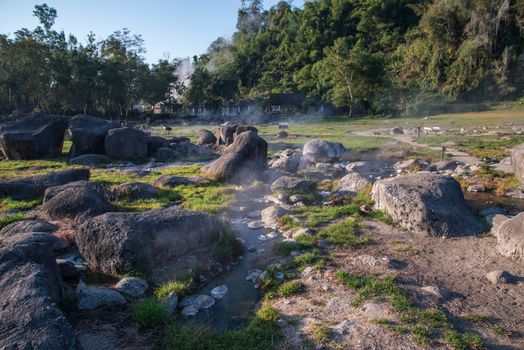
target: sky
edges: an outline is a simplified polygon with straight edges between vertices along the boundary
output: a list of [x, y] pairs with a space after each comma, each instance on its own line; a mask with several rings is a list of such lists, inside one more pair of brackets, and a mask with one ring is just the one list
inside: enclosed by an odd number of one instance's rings
[[[118, 29], [127, 28], [134, 34], [141, 34], [147, 50], [145, 57], [149, 64], [166, 57], [173, 58], [178, 57], [182, 58], [204, 53], [212, 41], [219, 37], [229, 38], [235, 30], [237, 12], [241, 2], [240, 0], [49, 0], [0, 0], [0, 34], [12, 34], [20, 28], [34, 29], [38, 24], [38, 20], [32, 14], [35, 5], [45, 3], [57, 10], [58, 16], [53, 29], [74, 34], [81, 42], [85, 42], [86, 35], [91, 31], [101, 40]], [[265, 9], [275, 4], [280, 0], [264, 0]], [[305, 0], [293, 0], [293, 6], [302, 6]]]

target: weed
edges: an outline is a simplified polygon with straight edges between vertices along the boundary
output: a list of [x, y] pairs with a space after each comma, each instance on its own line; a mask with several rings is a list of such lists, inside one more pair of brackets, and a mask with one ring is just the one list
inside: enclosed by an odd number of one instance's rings
[[156, 299], [152, 298], [138, 301], [133, 307], [133, 314], [141, 329], [142, 328], [155, 328], [163, 325], [167, 322], [168, 316], [168, 312]]
[[0, 205], [1, 210], [26, 210], [31, 209], [41, 204], [42, 204], [42, 199], [40, 199], [25, 201], [14, 200], [8, 197], [3, 199]]
[[511, 331], [500, 325], [493, 325], [491, 328], [491, 329], [495, 334], [503, 336], [509, 336], [513, 333]]
[[188, 292], [191, 287], [192, 283], [192, 278], [185, 278], [187, 279], [174, 280], [167, 282], [162, 285], [155, 291], [155, 295], [157, 299], [162, 299], [168, 296], [173, 292], [177, 292], [175, 293], [180, 297], [178, 298], [185, 296]]
[[14, 222], [25, 220], [29, 218], [27, 215], [23, 214], [7, 214], [3, 215], [0, 215], [0, 229], [1, 229], [10, 224]]
[[294, 280], [286, 282], [285, 282], [278, 287], [277, 292], [279, 296], [284, 297], [300, 294], [304, 292], [305, 290], [305, 285], [301, 282], [298, 280]]
[[444, 335], [444, 339], [453, 349], [460, 350], [473, 350], [482, 349], [486, 347], [482, 339], [477, 335], [473, 333], [469, 332], [464, 333], [460, 333], [456, 331], [449, 331]]
[[316, 341], [321, 344], [323, 344], [327, 343], [330, 339], [332, 334], [332, 330], [328, 327], [321, 325], [316, 324], [311, 326], [310, 327], [309, 331], [310, 329], [311, 334]]
[[320, 232], [319, 236], [323, 238], [327, 238], [331, 244], [341, 246], [345, 248], [355, 248], [366, 244], [370, 241], [367, 237], [357, 234], [357, 230], [359, 226], [358, 221], [354, 218], [349, 218], [345, 220], [338, 223], [333, 224], [326, 229]]

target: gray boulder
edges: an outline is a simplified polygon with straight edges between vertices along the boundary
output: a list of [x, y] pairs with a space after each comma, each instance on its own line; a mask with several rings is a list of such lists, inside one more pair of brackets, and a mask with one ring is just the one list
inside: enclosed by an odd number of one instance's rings
[[514, 148], [512, 152], [511, 157], [511, 164], [514, 170], [516, 176], [520, 183], [522, 188], [524, 189], [524, 143], [523, 143]]
[[316, 183], [312, 181], [297, 177], [285, 176], [279, 178], [271, 184], [271, 189], [273, 193], [283, 193], [288, 195], [295, 194], [309, 194], [316, 190]]
[[95, 286], [86, 286], [84, 282], [80, 281], [78, 285], [76, 290], [78, 297], [78, 308], [81, 310], [92, 310], [97, 309], [103, 307], [110, 307], [115, 306], [122, 305], [126, 303], [126, 299], [119, 292], [105, 287]]
[[146, 199], [150, 199], [156, 197], [157, 193], [157, 189], [153, 186], [149, 184], [145, 183], [135, 182], [128, 182], [116, 185], [115, 185], [110, 188], [111, 196], [112, 198], [117, 200], [124, 199], [139, 200]]
[[148, 150], [147, 141], [147, 135], [142, 131], [132, 128], [119, 128], [117, 129], [113, 129], [109, 131], [105, 139], [105, 153], [111, 160], [124, 161], [138, 161], [147, 157]]
[[276, 230], [281, 226], [279, 220], [284, 216], [290, 214], [289, 211], [279, 206], [272, 206], [262, 210], [261, 215], [262, 221], [265, 227]]
[[24, 160], [54, 158], [60, 157], [62, 153], [63, 144], [65, 133], [68, 123], [67, 119], [63, 117], [38, 113], [33, 113], [29, 117], [0, 126], [0, 147], [6, 159], [15, 160]]
[[76, 349], [77, 345], [73, 329], [56, 304], [62, 296], [62, 283], [59, 270], [51, 249], [53, 242], [52, 235], [48, 233], [20, 233], [0, 241], [0, 299], [2, 303], [0, 310], [0, 349]]
[[79, 165], [95, 167], [101, 165], [106, 164], [110, 161], [109, 160], [106, 155], [98, 154], [85, 154], [77, 157], [71, 158], [68, 162], [68, 164], [73, 165]]
[[22, 178], [10, 180], [4, 180], [0, 181], [0, 197], [10, 197], [16, 200], [24, 200], [35, 199], [43, 196], [47, 188], [61, 185], [76, 181], [84, 180], [88, 180], [90, 176], [90, 172], [89, 169], [70, 169], [53, 173]]
[[87, 182], [83, 183], [76, 183], [73, 185], [66, 185], [55, 188], [51, 188], [46, 191], [42, 208], [44, 215], [51, 220], [60, 220], [65, 219], [83, 221], [89, 217], [99, 215], [113, 210], [113, 206], [104, 198], [103, 191], [96, 189], [100, 185]]
[[43, 220], [22, 220], [10, 224], [4, 227], [0, 232], [0, 238], [4, 238], [15, 235], [20, 233], [43, 232], [52, 233], [58, 230], [58, 226]]
[[153, 185], [156, 187], [175, 187], [181, 185], [185, 185], [193, 183], [194, 182], [190, 179], [184, 177], [173, 175], [163, 175], [155, 181]]
[[188, 257], [203, 256], [208, 256], [215, 246], [224, 230], [223, 223], [203, 213], [186, 211], [175, 208], [162, 209], [143, 212], [119, 213], [108, 213], [92, 218], [79, 227], [76, 239], [79, 250], [90, 268], [110, 274], [123, 274], [130, 271], [136, 271], [148, 273], [156, 281], [164, 281], [172, 277], [174, 273], [189, 267], [194, 267], [197, 260]]
[[524, 212], [521, 212], [520, 214], [512, 218], [503, 220], [497, 228], [493, 230], [493, 232], [497, 239], [497, 251], [502, 255], [517, 260], [524, 261]]
[[459, 183], [451, 177], [429, 173], [417, 173], [379, 181], [374, 184], [372, 191], [372, 198], [377, 209], [386, 211], [393, 219], [406, 229], [417, 233], [435, 236], [459, 236], [483, 232], [483, 226], [479, 219], [475, 216], [465, 201]]
[[217, 144], [221, 145], [225, 145], [228, 146], [233, 143], [235, 133], [238, 126], [239, 125], [223, 125], [225, 126], [220, 126], [216, 134]]
[[267, 157], [268, 145], [266, 141], [252, 131], [248, 131], [237, 136], [232, 144], [228, 146], [219, 159], [207, 166], [205, 170], [211, 177], [217, 180], [230, 180], [234, 182], [247, 182], [260, 177], [267, 168]]
[[118, 282], [112, 289], [118, 291], [118, 292], [130, 297], [138, 297], [142, 296], [146, 292], [149, 287], [148, 283], [144, 280], [140, 278], [134, 277], [125, 277]]
[[342, 178], [337, 186], [336, 191], [340, 193], [346, 194], [355, 195], [364, 190], [372, 183], [367, 179], [369, 178], [364, 177], [357, 173], [352, 173], [348, 174]]
[[167, 161], [172, 161], [176, 160], [179, 156], [179, 154], [174, 150], [170, 148], [166, 147], [161, 147], [163, 148], [158, 149], [154, 156], [154, 158], [158, 161], [166, 162]]
[[283, 152], [282, 153], [279, 158], [274, 160], [271, 164], [271, 168], [276, 169], [280, 169], [284, 171], [293, 173], [297, 171], [299, 167], [300, 163], [301, 155], [291, 150]]
[[332, 142], [321, 140], [314, 140], [306, 143], [303, 148], [303, 156], [310, 161], [316, 163], [323, 163], [334, 162], [339, 161], [346, 151], [345, 147], [340, 143], [336, 142]]
[[198, 132], [198, 144], [201, 145], [213, 145], [217, 143], [217, 138], [211, 131], [203, 129]]
[[170, 144], [169, 140], [166, 139], [158, 136], [148, 136], [146, 140], [148, 152], [147, 153], [149, 157], [151, 157], [155, 156], [155, 155], [159, 149], [164, 148], [169, 148]]
[[73, 144], [69, 155], [71, 159], [81, 155], [92, 154], [105, 154], [105, 147], [104, 145], [106, 137], [110, 129], [118, 128], [118, 124], [114, 122], [109, 121], [96, 117], [85, 115], [77, 115], [72, 118], [70, 122], [70, 131]]

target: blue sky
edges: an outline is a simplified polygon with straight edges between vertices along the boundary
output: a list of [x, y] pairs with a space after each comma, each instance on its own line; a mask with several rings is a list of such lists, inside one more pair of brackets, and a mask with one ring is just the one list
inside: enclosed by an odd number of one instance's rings
[[[33, 29], [39, 22], [32, 14], [34, 5], [44, 3], [56, 9], [58, 14], [54, 29], [74, 34], [83, 43], [88, 32], [93, 31], [100, 40], [116, 30], [127, 27], [133, 33], [142, 35], [147, 49], [146, 58], [149, 62], [154, 62], [169, 53], [170, 57], [186, 57], [205, 52], [210, 43], [220, 36], [229, 37], [235, 30], [237, 11], [240, 6], [241, 0], [76, 0], [0, 0], [0, 34], [10, 34], [23, 27]], [[264, 0], [266, 9], [279, 2], [278, 0]], [[303, 5], [303, 0], [294, 0], [293, 5], [299, 6]]]

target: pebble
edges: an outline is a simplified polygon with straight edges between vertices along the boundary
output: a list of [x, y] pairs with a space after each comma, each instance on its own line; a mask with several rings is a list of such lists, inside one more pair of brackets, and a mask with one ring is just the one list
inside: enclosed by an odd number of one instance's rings
[[495, 270], [486, 274], [486, 278], [491, 282], [494, 284], [503, 284], [512, 283], [514, 279], [514, 276], [508, 272], [503, 270]]
[[223, 285], [216, 287], [211, 290], [211, 296], [216, 299], [221, 299], [228, 293], [228, 289], [227, 286]]
[[421, 288], [421, 290], [430, 294], [432, 294], [438, 297], [439, 299], [446, 300], [450, 297], [450, 293], [446, 289], [436, 286], [426, 286]]
[[264, 223], [262, 221], [256, 220], [258, 221], [252, 221], [247, 224], [247, 226], [251, 229], [260, 229], [264, 227]]
[[194, 306], [190, 305], [191, 306], [184, 307], [181, 312], [183, 316], [190, 317], [195, 315], [199, 312], [198, 311]]

